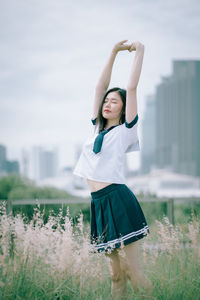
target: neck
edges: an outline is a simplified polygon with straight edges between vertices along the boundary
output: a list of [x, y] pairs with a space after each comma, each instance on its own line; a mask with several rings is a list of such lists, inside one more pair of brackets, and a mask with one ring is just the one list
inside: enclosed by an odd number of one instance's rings
[[107, 122], [104, 128], [105, 129], [107, 129], [111, 127], [112, 126], [120, 125], [119, 124], [119, 120], [115, 121], [117, 120], [107, 120]]

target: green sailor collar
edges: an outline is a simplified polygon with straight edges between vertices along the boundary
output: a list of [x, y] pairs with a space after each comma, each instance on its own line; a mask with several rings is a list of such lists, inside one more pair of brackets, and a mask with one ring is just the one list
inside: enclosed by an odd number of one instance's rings
[[[107, 129], [108, 130], [103, 130], [103, 131], [99, 133], [95, 139], [93, 147], [93, 152], [96, 154], [100, 152], [101, 150], [104, 137], [104, 135], [110, 131], [110, 130], [119, 125], [118, 123], [118, 125], [114, 125]], [[138, 113], [133, 120], [129, 123], [126, 121], [126, 117], [125, 120], [125, 125], [127, 128], [131, 128], [137, 123], [138, 119]], [[91, 120], [94, 126], [95, 124], [96, 126], [96, 120], [97, 118], [93, 119], [91, 119]]]

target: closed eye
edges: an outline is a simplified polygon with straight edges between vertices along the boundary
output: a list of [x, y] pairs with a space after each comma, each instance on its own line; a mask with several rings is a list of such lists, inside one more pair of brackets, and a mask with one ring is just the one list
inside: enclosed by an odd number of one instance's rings
[[[117, 102], [116, 100], [114, 100], [110, 102], [114, 103], [118, 103]], [[108, 101], [109, 100], [105, 100], [104, 103], [107, 103]]]

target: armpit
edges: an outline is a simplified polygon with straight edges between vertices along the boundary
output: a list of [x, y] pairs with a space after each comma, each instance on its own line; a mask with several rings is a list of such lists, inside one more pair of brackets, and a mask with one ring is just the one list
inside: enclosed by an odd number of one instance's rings
[[125, 125], [127, 128], [131, 128], [137, 123], [138, 119], [138, 113], [133, 120], [129, 123], [128, 123], [125, 118]]

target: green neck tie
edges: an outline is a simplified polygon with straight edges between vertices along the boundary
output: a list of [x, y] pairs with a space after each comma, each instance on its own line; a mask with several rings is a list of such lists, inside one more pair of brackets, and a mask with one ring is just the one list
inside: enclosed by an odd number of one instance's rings
[[103, 130], [103, 131], [99, 133], [94, 142], [93, 148], [93, 152], [96, 154], [100, 152], [101, 150], [102, 145], [103, 141], [104, 135], [107, 133], [113, 128], [119, 125], [114, 125], [112, 126], [106, 130]]

